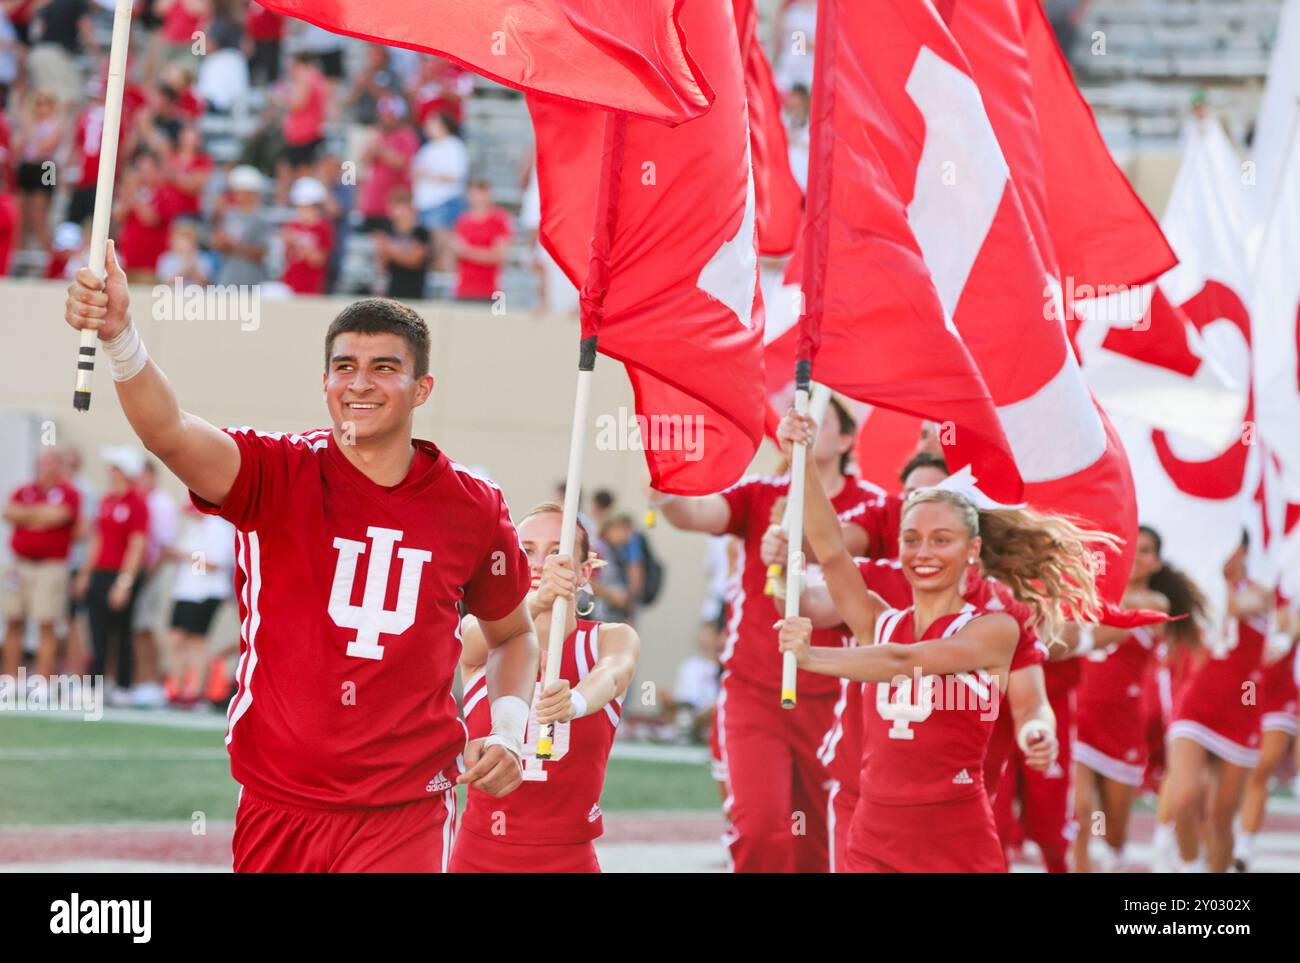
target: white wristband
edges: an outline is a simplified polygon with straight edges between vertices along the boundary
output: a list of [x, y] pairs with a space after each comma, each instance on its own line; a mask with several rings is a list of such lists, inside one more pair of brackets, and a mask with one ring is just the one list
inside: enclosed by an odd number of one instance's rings
[[1084, 624], [1079, 624], [1078, 638], [1078, 642], [1075, 648], [1071, 654], [1075, 656], [1081, 656], [1093, 650], [1095, 646], [1094, 626], [1091, 624]]
[[127, 327], [115, 338], [101, 342], [102, 349], [109, 362], [113, 379], [118, 382], [129, 380], [142, 370], [148, 359], [147, 351], [134, 324], [128, 323]]
[[491, 704], [492, 731], [485, 741], [484, 745], [499, 745], [513, 753], [518, 758], [522, 758], [524, 740], [530, 714], [530, 705], [519, 697], [509, 695], [497, 698]]
[[1022, 752], [1028, 752], [1028, 741], [1030, 736], [1039, 732], [1051, 735], [1055, 733], [1052, 726], [1040, 719], [1031, 719], [1022, 726], [1017, 735], [1017, 744]]
[[589, 707], [586, 698], [579, 692], [575, 690], [570, 690], [570, 699], [573, 709], [573, 718], [575, 719], [586, 715]]

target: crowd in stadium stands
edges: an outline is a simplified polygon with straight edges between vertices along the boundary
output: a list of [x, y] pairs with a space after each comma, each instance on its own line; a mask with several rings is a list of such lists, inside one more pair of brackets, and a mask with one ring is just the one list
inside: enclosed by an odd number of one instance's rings
[[[461, 130], [473, 77], [443, 58], [347, 40], [302, 22], [283, 18], [248, 0], [136, 0], [110, 231], [129, 277], [140, 283], [262, 284], [266, 293], [376, 293], [409, 298], [441, 296], [490, 301], [498, 290], [514, 226], [485, 181], [475, 180]], [[2, 0], [0, 15], [0, 274], [69, 278], [86, 259], [97, 180], [113, 3], [109, 0]]]

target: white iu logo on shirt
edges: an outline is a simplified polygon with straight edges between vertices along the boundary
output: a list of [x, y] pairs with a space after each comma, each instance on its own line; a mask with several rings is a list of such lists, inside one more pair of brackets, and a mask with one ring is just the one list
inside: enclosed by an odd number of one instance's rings
[[356, 639], [348, 643], [346, 655], [376, 660], [383, 659], [384, 650], [378, 641], [381, 634], [398, 635], [413, 625], [417, 606], [419, 585], [423, 567], [433, 557], [429, 551], [407, 548], [396, 550], [401, 566], [396, 608], [392, 610], [385, 609], [384, 605], [394, 547], [403, 537], [403, 531], [378, 527], [368, 527], [366, 535], [374, 545], [368, 562], [362, 602], [359, 606], [351, 604], [358, 557], [367, 551], [367, 543], [339, 537], [332, 542], [339, 551], [328, 608], [329, 615], [339, 627], [358, 630]]

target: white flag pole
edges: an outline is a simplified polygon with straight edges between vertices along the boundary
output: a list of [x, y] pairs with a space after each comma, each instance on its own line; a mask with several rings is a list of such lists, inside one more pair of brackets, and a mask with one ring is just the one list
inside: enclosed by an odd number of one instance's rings
[[[831, 390], [826, 386], [813, 381], [811, 394], [808, 404], [808, 413], [819, 426], [822, 424], [831, 399]], [[765, 593], [769, 597], [775, 595], [777, 581], [783, 577], [784, 567], [780, 562], [769, 565]], [[789, 497], [787, 499], [780, 525], [781, 529], [788, 533], [790, 529], [791, 510]]]
[[[106, 88], [98, 172], [89, 251], [89, 267], [101, 279], [106, 277], [105, 263], [107, 239], [110, 223], [118, 148], [121, 113], [132, 12], [132, 0], [116, 0]], [[74, 397], [74, 408], [79, 411], [89, 411], [96, 348], [97, 332], [88, 329], [81, 332]]]
[[[575, 543], [586, 429], [597, 345], [597, 338], [593, 336], [580, 341], [580, 354], [565, 489], [559, 555], [573, 558]], [[547, 663], [543, 678], [543, 690], [558, 679], [563, 655], [568, 602], [562, 595], [553, 601], [547, 646]], [[536, 756], [540, 759], [550, 759], [553, 747], [554, 724], [546, 724], [539, 734]], [[586, 559], [574, 559], [574, 569], [578, 572]]]
[[[786, 583], [785, 618], [798, 617], [804, 565], [803, 545], [803, 517], [805, 469], [808, 445], [799, 444], [792, 447], [789, 489], [786, 508], [786, 521], [789, 541], [785, 576]], [[797, 703], [797, 666], [793, 652], [784, 652], [782, 666], [781, 705], [783, 709], [794, 709]], [[800, 414], [808, 414], [810, 410], [809, 398], [811, 363], [807, 360], [800, 360], [796, 365], [795, 409]], [[817, 400], [820, 404], [820, 415], [824, 417], [830, 394], [829, 389], [822, 385], [817, 385]]]

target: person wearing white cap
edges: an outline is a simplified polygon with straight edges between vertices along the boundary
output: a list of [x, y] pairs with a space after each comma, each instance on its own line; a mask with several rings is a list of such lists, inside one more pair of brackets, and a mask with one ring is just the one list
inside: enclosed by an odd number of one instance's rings
[[[112, 446], [102, 449], [101, 457], [108, 470], [109, 486], [100, 503], [98, 516], [91, 541], [88, 565], [79, 572], [73, 588], [74, 598], [84, 598], [90, 621], [94, 676], [103, 676], [113, 685], [109, 692], [110, 701], [130, 701], [126, 694], [134, 682], [133, 608], [141, 586], [139, 578], [145, 558], [149, 526], [148, 505], [134, 488], [134, 481], [143, 468], [144, 457], [134, 446]], [[110, 662], [115, 663], [115, 671], [108, 673]]]
[[296, 294], [322, 294], [326, 292], [327, 266], [330, 252], [334, 244], [333, 226], [322, 210], [327, 197], [326, 187], [314, 177], [302, 177], [293, 182], [288, 200], [297, 209], [294, 218], [282, 227], [281, 234], [285, 249], [285, 262], [281, 280]]
[[266, 240], [272, 228], [261, 204], [267, 180], [256, 167], [241, 165], [231, 170], [226, 185], [230, 203], [220, 206], [217, 220], [208, 245], [221, 256], [216, 282], [221, 285], [242, 284], [258, 284], [267, 279], [265, 266]]
[[[335, 317], [321, 342], [322, 380], [305, 388], [323, 392], [332, 427], [297, 433], [218, 428], [180, 408], [176, 391], [148, 353], [130, 314], [130, 293], [110, 240], [101, 278], [87, 266], [70, 285], [64, 320], [75, 329], [96, 331], [125, 416], [141, 442], [185, 484], [197, 509], [229, 520], [237, 530], [236, 584], [241, 620], [241, 652], [227, 735], [232, 774], [242, 787], [233, 833], [234, 869], [245, 872], [446, 872], [456, 820], [458, 783], [498, 798], [522, 785], [524, 744], [538, 665], [538, 644], [526, 601], [533, 576], [500, 488], [464, 469], [432, 442], [412, 437], [415, 411], [432, 397], [429, 325], [400, 301], [372, 297], [352, 303]], [[486, 647], [485, 688], [491, 723], [489, 735], [468, 741], [453, 692], [462, 609], [475, 617]]]

